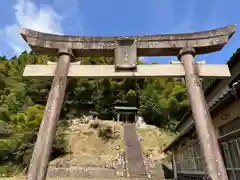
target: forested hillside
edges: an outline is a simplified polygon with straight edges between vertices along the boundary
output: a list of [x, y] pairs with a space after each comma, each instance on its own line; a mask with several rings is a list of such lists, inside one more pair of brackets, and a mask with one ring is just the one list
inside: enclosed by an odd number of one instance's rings
[[[147, 123], [164, 128], [172, 128], [187, 110], [187, 95], [185, 87], [181, 82], [172, 79], [164, 78], [134, 79], [122, 79], [118, 80], [108, 79], [76, 79], [69, 79], [64, 103], [62, 107], [61, 118], [59, 125], [58, 131], [64, 131], [69, 119], [79, 117], [90, 110], [99, 112], [103, 119], [112, 119], [114, 115], [114, 111], [113, 107], [117, 105], [133, 105], [139, 107], [139, 112], [144, 118]], [[24, 168], [29, 162], [40, 123], [51, 85], [51, 79], [36, 78], [36, 79], [25, 78], [21, 77], [26, 64], [45, 64], [49, 61], [55, 61], [57, 57], [41, 56], [31, 52], [23, 52], [18, 58], [14, 57], [8, 60], [4, 57], [0, 57], [0, 152], [0, 174], [9, 172], [13, 169], [18, 168]], [[52, 159], [65, 151], [65, 144], [64, 139], [59, 132], [54, 146]], [[85, 58], [81, 60], [82, 64], [113, 64], [113, 58]], [[137, 62], [140, 64], [144, 63], [139, 61]]]

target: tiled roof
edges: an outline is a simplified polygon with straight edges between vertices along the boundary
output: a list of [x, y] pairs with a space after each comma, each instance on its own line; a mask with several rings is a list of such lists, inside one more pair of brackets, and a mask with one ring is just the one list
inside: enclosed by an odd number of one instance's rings
[[134, 109], [134, 111], [139, 109], [136, 107], [122, 106], [115, 106], [114, 108], [117, 110], [124, 110], [128, 111], [126, 110], [130, 111], [128, 110], [133, 111]]

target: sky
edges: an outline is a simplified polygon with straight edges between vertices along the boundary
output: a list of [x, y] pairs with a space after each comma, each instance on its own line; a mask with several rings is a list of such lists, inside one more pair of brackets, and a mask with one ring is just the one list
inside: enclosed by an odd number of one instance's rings
[[[196, 61], [201, 60], [206, 60], [206, 63], [211, 64], [215, 63], [218, 64], [226, 63], [232, 55], [240, 46], [240, 33], [238, 33], [238, 24], [240, 27], [240, 16], [239, 14], [240, 0], [0, 0], [0, 55], [10, 57], [19, 55], [25, 50], [29, 50], [29, 48], [19, 34], [19, 28], [23, 27], [47, 33], [71, 35], [91, 36], [132, 35], [146, 35], [161, 34], [184, 33], [202, 31], [226, 26], [232, 24], [237, 24], [237, 31], [230, 41], [221, 51], [204, 55], [196, 56]], [[143, 61], [148, 62], [169, 63], [170, 60], [177, 60], [177, 57], [142, 57]]]

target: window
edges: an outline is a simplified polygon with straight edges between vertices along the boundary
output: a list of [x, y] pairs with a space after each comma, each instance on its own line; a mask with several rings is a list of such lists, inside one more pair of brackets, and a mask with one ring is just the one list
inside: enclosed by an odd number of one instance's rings
[[177, 153], [175, 156], [176, 165], [177, 169], [177, 172], [180, 172], [181, 170], [181, 162], [183, 161], [182, 158], [182, 153]]
[[240, 138], [239, 138], [232, 140], [221, 143], [221, 147], [223, 154], [223, 156], [226, 168], [229, 178], [229, 180], [239, 180], [240, 178]]
[[[228, 140], [223, 141], [220, 145], [222, 152], [225, 165], [229, 179], [230, 180], [240, 180], [240, 137], [236, 135], [235, 136], [231, 136], [231, 132], [235, 132], [240, 129], [240, 117], [236, 117], [235, 119], [219, 128], [220, 135], [225, 137], [226, 135]], [[183, 147], [177, 150], [175, 155], [176, 159], [177, 172], [180, 173], [184, 173], [205, 174], [206, 170], [206, 164], [204, 160], [204, 158], [201, 152], [199, 141], [196, 141], [190, 145], [186, 146]]]
[[204, 165], [205, 163], [202, 155], [200, 150], [200, 146], [199, 142], [197, 142], [193, 145], [194, 147], [194, 159], [196, 163], [196, 171], [202, 172], [205, 171]]
[[201, 174], [205, 172], [205, 168], [204, 170], [205, 165], [204, 160], [201, 154], [200, 150], [200, 146], [198, 142], [194, 142], [194, 143], [178, 150], [175, 156], [176, 157], [175, 161], [176, 159], [177, 172], [186, 172], [184, 173], [190, 172], [201, 173]]
[[[229, 139], [221, 143], [221, 148], [223, 155], [224, 161], [229, 179], [230, 180], [239, 180], [240, 178], [240, 138], [239, 136], [235, 137], [237, 136], [234, 137]], [[239, 129], [240, 129], [240, 118], [238, 117], [234, 119], [234, 120], [219, 128], [220, 135], [229, 137], [228, 134]]]

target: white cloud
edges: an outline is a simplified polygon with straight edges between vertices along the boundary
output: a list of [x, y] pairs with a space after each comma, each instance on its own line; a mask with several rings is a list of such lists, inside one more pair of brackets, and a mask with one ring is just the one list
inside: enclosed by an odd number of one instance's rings
[[28, 28], [34, 30], [43, 32], [47, 33], [62, 34], [63, 30], [61, 26], [62, 17], [50, 6], [48, 5], [38, 8], [34, 2], [35, 1], [25, 0], [17, 0], [17, 2], [13, 7], [16, 23], [5, 27], [2, 31], [1, 34], [2, 37], [9, 46], [14, 50], [17, 55], [19, 55], [25, 50], [29, 50], [29, 48], [20, 35], [19, 30], [20, 27]]
[[139, 61], [144, 61], [145, 59], [145, 57], [139, 57], [139, 59], [138, 57]]
[[151, 58], [147, 57], [139, 57], [139, 61], [146, 63], [147, 63], [151, 62]]

